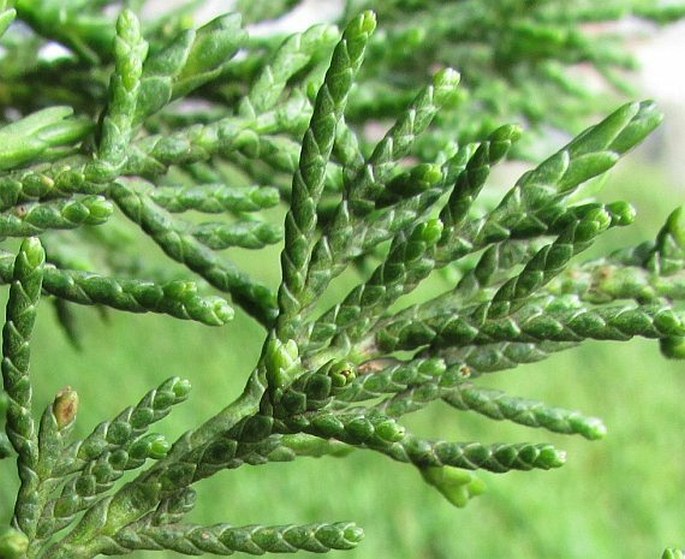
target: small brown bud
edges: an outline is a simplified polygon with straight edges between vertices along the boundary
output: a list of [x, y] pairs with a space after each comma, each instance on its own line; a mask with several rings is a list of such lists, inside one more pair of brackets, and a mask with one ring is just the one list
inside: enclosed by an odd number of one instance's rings
[[52, 409], [59, 430], [62, 430], [70, 426], [74, 421], [78, 411], [79, 399], [77, 392], [73, 390], [69, 385], [60, 391], [55, 398]]

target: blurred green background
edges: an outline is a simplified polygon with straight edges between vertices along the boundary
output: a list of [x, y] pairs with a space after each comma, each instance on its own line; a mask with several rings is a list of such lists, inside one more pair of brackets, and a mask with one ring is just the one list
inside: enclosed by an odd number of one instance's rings
[[[655, 341], [637, 340], [627, 343], [591, 343], [535, 364], [484, 378], [488, 385], [603, 418], [610, 432], [604, 441], [590, 442], [497, 422], [437, 405], [408, 419], [409, 426], [420, 435], [458, 440], [507, 441], [549, 441], [568, 451], [568, 464], [553, 472], [515, 472], [504, 475], [479, 474], [489, 489], [463, 509], [453, 508], [410, 467], [369, 452], [356, 452], [346, 458], [309, 459], [224, 472], [198, 484], [199, 504], [191, 519], [201, 523], [278, 524], [354, 520], [366, 529], [366, 538], [355, 551], [333, 553], [335, 557], [417, 559], [530, 557], [541, 558], [659, 557], [665, 545], [685, 545], [684, 405], [685, 373], [683, 364], [662, 359]], [[57, 327], [49, 305], [42, 304], [33, 345], [33, 372], [36, 410], [43, 409], [59, 389], [69, 384], [79, 392], [82, 404], [76, 433], [86, 435], [99, 421], [111, 417], [169, 376], [183, 376], [193, 381], [192, 397], [158, 425], [159, 431], [173, 437], [213, 414], [238, 395], [259, 353], [264, 332], [242, 315], [220, 330], [159, 316], [111, 313], [105, 322], [94, 309], [77, 308], [85, 351], [76, 351]], [[599, 243], [598, 251], [652, 238], [680, 196], [646, 157], [645, 148], [614, 171], [601, 196], [602, 200], [626, 199], [638, 206], [638, 220], [629, 228], [609, 232]], [[13, 460], [0, 461], [0, 523], [8, 521], [17, 484]], [[246, 259], [244, 263], [263, 275], [278, 256], [274, 250], [271, 263]], [[135, 557], [177, 557], [171, 553], [138, 553]], [[499, 180], [511, 185], [515, 178], [504, 175]], [[268, 279], [274, 286], [279, 278], [274, 275]], [[340, 295], [347, 288], [337, 283]]]

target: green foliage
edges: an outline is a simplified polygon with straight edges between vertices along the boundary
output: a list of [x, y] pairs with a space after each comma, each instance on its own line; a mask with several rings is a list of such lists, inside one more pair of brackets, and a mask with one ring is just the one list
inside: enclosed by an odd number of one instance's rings
[[[10, 526], [0, 531], [0, 559], [79, 559], [144, 550], [169, 550], [186, 555], [346, 550], [362, 541], [362, 529], [348, 522], [277, 526], [199, 525], [185, 520], [197, 501], [193, 484], [224, 470], [367, 450], [413, 466], [449, 503], [463, 508], [486, 487], [472, 472], [560, 468], [568, 456], [549, 443], [447, 441], [412, 434], [404, 417], [440, 401], [457, 410], [595, 441], [607, 433], [600, 419], [482, 386], [478, 377], [542, 359], [590, 339], [626, 341], [636, 336], [656, 340], [666, 358], [684, 356], [685, 240], [682, 208], [674, 211], [653, 240], [583, 262], [576, 258], [609, 229], [631, 225], [636, 213], [628, 203], [589, 200], [582, 187], [603, 176], [662, 122], [652, 102], [625, 103], [516, 180], [497, 205], [480, 202], [493, 166], [531, 151], [516, 148], [523, 129], [500, 119], [575, 131], [586, 116], [604, 107], [571, 77], [570, 66], [587, 61], [613, 86], [620, 85], [615, 72], [632, 64], [606, 35], [591, 36], [587, 24], [628, 16], [663, 23], [680, 18], [685, 8], [646, 2], [458, 2], [346, 1], [340, 34], [335, 25], [319, 25], [289, 36], [251, 37], [238, 13], [221, 16], [195, 30], [184, 7], [151, 22], [139, 22], [133, 1], [111, 21], [115, 1], [0, 1], [0, 24], [6, 56], [0, 61], [5, 115], [18, 117], [0, 129], [0, 237], [10, 238], [0, 256], [0, 281], [10, 285], [2, 352], [4, 434], [0, 435], [0, 458], [16, 457], [20, 485]], [[233, 318], [235, 304], [263, 329], [263, 348], [241, 395], [173, 441], [149, 429], [189, 396], [190, 382], [173, 376], [85, 436], [73, 436], [79, 407], [94, 408], [69, 386], [59, 391], [37, 421], [31, 400], [35, 374], [29, 372], [31, 335], [40, 298], [53, 300], [67, 335], [79, 342], [71, 311], [73, 303], [134, 312], [155, 312], [219, 327]], [[277, 290], [230, 259], [240, 247], [282, 272]], [[287, 14], [298, 1], [237, 3], [247, 23], [259, 22]], [[331, 300], [329, 286], [343, 274], [354, 284], [346, 296]], [[168, 257], [158, 266], [138, 238], [149, 238]], [[430, 277], [442, 287], [425, 297], [415, 293]], [[55, 41], [67, 52], [48, 60], [42, 48]], [[373, 130], [390, 118], [392, 122], [377, 142]], [[269, 245], [281, 248], [279, 267]], [[16, 16], [25, 27], [9, 26]]]

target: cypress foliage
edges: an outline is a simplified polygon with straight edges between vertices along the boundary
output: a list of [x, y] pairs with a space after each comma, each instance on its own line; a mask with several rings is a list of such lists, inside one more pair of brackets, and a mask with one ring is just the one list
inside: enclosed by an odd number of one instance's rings
[[[237, 2], [236, 11], [196, 28], [189, 24], [187, 6], [142, 23], [137, 14], [146, 1], [74, 0], [0, 0], [2, 108], [13, 120], [0, 127], [0, 281], [10, 288], [3, 334], [0, 459], [16, 459], [20, 485], [10, 526], [0, 530], [0, 559], [80, 559], [145, 550], [168, 550], [185, 555], [347, 550], [361, 542], [363, 531], [350, 521], [278, 526], [196, 525], [185, 518], [195, 505], [194, 483], [227, 469], [358, 451], [373, 451], [414, 468], [453, 505], [462, 507], [485, 489], [472, 471], [546, 470], [564, 465], [566, 453], [547, 443], [445, 441], [416, 436], [402, 422], [406, 415], [438, 402], [488, 418], [596, 440], [607, 433], [601, 419], [480, 386], [481, 376], [536, 361], [589, 340], [653, 339], [667, 359], [685, 356], [685, 223], [679, 207], [652, 240], [586, 261], [579, 256], [611, 228], [631, 225], [636, 213], [628, 203], [589, 200], [582, 188], [606, 173], [660, 124], [662, 117], [652, 101], [615, 103], [629, 87], [621, 77], [635, 62], [620, 50], [620, 37], [590, 30], [588, 24], [630, 17], [662, 26], [685, 15], [685, 6], [646, 1], [571, 2], [346, 0], [339, 20], [290, 35], [250, 35], [250, 25], [287, 15], [299, 5], [297, 0]], [[172, 377], [81, 439], [72, 435], [79, 407], [94, 405], [66, 386], [38, 417], [32, 406], [32, 387], [41, 378], [30, 371], [31, 336], [40, 297], [55, 301], [66, 332], [74, 337], [68, 305], [97, 305], [127, 312], [154, 312], [218, 327], [232, 320], [237, 306], [264, 329], [263, 349], [240, 397], [172, 442], [149, 430], [189, 396], [190, 381]], [[481, 204], [492, 168], [507, 159], [534, 157], [533, 140], [552, 127], [573, 135], [566, 145], [515, 180], [497, 205]], [[150, 238], [183, 274], [172, 279], [147, 265], [132, 266], [125, 256], [105, 266], [92, 256], [119, 251], [143, 237]], [[232, 260], [236, 248], [251, 250], [282, 274], [278, 290], [271, 289]], [[457, 282], [411, 306], [402, 303], [426, 280], [448, 266], [460, 276]], [[334, 279], [352, 268], [363, 271], [346, 295], [323, 309], [324, 293]], [[570, 66], [591, 64], [614, 94], [597, 96], [580, 83]], [[46, 59], [43, 48], [55, 42], [66, 54]], [[388, 122], [387, 131], [376, 141], [369, 128]], [[131, 222], [137, 235], [119, 235], [120, 222]], [[270, 245], [280, 247], [280, 260], [265, 256]], [[663, 557], [682, 557], [678, 549], [667, 549]], [[280, 208], [286, 218], [275, 220], [273, 208]]]

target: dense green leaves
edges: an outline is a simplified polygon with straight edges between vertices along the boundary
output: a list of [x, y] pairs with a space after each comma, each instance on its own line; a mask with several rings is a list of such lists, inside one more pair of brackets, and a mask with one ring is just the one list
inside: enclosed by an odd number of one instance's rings
[[135, 15], [129, 10], [124, 10], [119, 17], [116, 28], [117, 32], [114, 44], [115, 69], [110, 80], [110, 101], [107, 112], [102, 121], [102, 128], [100, 134], [99, 157], [114, 179], [125, 162], [127, 146], [136, 132], [134, 122], [141, 90], [141, 78], [143, 71], [143, 66], [148, 50], [148, 45], [141, 35], [140, 25]]
[[149, 57], [141, 70], [139, 99], [135, 108], [134, 121], [140, 122], [164, 107], [172, 100], [186, 95], [195, 89], [219, 76], [224, 66], [238, 50], [247, 37], [241, 27], [241, 20], [239, 14], [231, 14], [216, 19], [197, 30], [188, 29], [179, 34], [171, 43]]
[[[361, 542], [362, 530], [348, 522], [276, 526], [195, 525], [185, 519], [197, 500], [192, 485], [223, 470], [365, 450], [408, 464], [452, 504], [461, 508], [485, 489], [469, 470], [505, 471], [558, 468], [567, 454], [546, 443], [453, 441], [415, 436], [404, 423], [404, 416], [438, 402], [491, 419], [596, 440], [607, 432], [600, 419], [481, 385], [481, 376], [542, 359], [591, 339], [625, 341], [637, 336], [656, 340], [667, 358], [685, 357], [685, 230], [682, 207], [674, 211], [653, 240], [584, 262], [579, 257], [610, 228], [631, 225], [636, 211], [624, 201], [604, 203], [582, 189], [602, 177], [659, 125], [662, 117], [651, 101], [624, 104], [513, 181], [498, 202], [488, 198], [491, 170], [507, 158], [531, 153], [521, 126], [507, 121], [577, 131], [604, 106], [567, 69], [580, 63], [592, 65], [609, 85], [622, 86], [615, 73], [633, 64], [601, 29], [591, 32], [585, 23], [612, 21], [625, 15], [657, 22], [677, 20], [685, 11], [648, 2], [527, 2], [348, 0], [338, 24], [320, 24], [295, 34], [253, 33], [252, 25], [290, 14], [299, 0], [236, 2], [237, 10], [196, 28], [190, 19], [194, 2], [149, 21], [137, 19], [145, 1], [132, 1], [114, 18], [120, 3], [103, 0], [17, 0], [12, 7], [0, 0], [0, 31], [8, 31], [0, 67], [4, 124], [0, 130], [0, 235], [8, 245], [0, 254], [0, 281], [10, 285], [3, 341], [0, 458], [16, 455], [20, 482], [12, 528], [0, 530], [0, 559], [77, 559], [161, 549], [188, 555], [345, 550]], [[82, 438], [72, 436], [80, 407], [98, 407], [68, 387], [60, 388], [37, 420], [32, 409], [33, 375], [29, 376], [30, 339], [40, 295], [52, 298], [67, 332], [72, 332], [69, 304], [94, 305], [130, 312], [152, 312], [220, 327], [234, 317], [227, 297], [264, 329], [263, 348], [241, 395], [173, 441], [149, 429], [188, 397], [190, 382], [174, 376]], [[238, 264], [243, 249], [250, 249], [250, 274]], [[55, 42], [67, 49], [51, 59], [44, 49]], [[21, 30], [7, 29], [15, 16], [26, 26]], [[156, 248], [168, 263], [157, 266]]]
[[30, 355], [29, 343], [36, 317], [36, 308], [40, 298], [45, 254], [39, 240], [30, 236], [23, 242], [15, 260], [5, 322], [2, 335], [2, 372], [4, 389], [8, 400], [6, 416], [6, 430], [8, 438], [18, 456], [17, 465], [22, 482], [15, 506], [14, 522], [30, 539], [35, 533], [40, 495], [38, 491], [40, 481], [37, 469], [39, 465], [39, 452], [37, 430], [32, 414], [32, 386], [29, 377]]
[[477, 388], [466, 383], [442, 395], [442, 399], [455, 408], [465, 410], [472, 410], [492, 418], [500, 420], [506, 419], [532, 427], [542, 427], [554, 432], [569, 434], [579, 434], [591, 440], [602, 438], [606, 433], [606, 428], [601, 421], [595, 418], [586, 418], [579, 413], [557, 408], [549, 408], [542, 402], [511, 397], [502, 392]]
[[321, 553], [336, 549], [343, 550], [356, 547], [363, 535], [361, 529], [350, 523], [293, 526], [258, 526], [234, 527], [226, 525], [219, 525], [208, 527], [192, 525], [177, 525], [172, 528], [161, 528], [156, 526], [134, 527], [121, 534], [109, 547], [117, 554], [136, 549], [170, 549], [184, 554], [193, 555], [204, 553], [211, 553], [215, 555], [231, 555], [236, 552], [254, 555], [261, 555], [267, 552], [278, 553], [291, 553], [302, 550], [317, 553]]
[[334, 51], [332, 60], [323, 85], [318, 92], [310, 125], [304, 136], [298, 169], [294, 175], [291, 196], [291, 206], [285, 222], [285, 246], [282, 256], [283, 283], [279, 292], [279, 335], [282, 339], [293, 338], [301, 307], [299, 300], [305, 288], [306, 273], [314, 245], [313, 236], [317, 222], [316, 209], [323, 191], [325, 178], [325, 169], [332, 151], [338, 123], [342, 118], [348, 95], [362, 61], [366, 44], [376, 25], [375, 16], [370, 12], [365, 12], [351, 23]]
[[50, 156], [50, 148], [73, 145], [83, 139], [92, 130], [93, 126], [89, 120], [73, 117], [73, 110], [69, 107], [55, 106], [38, 111], [0, 129], [0, 169], [5, 170], [15, 168], [27, 162], [33, 162], [40, 161], [42, 157]]

